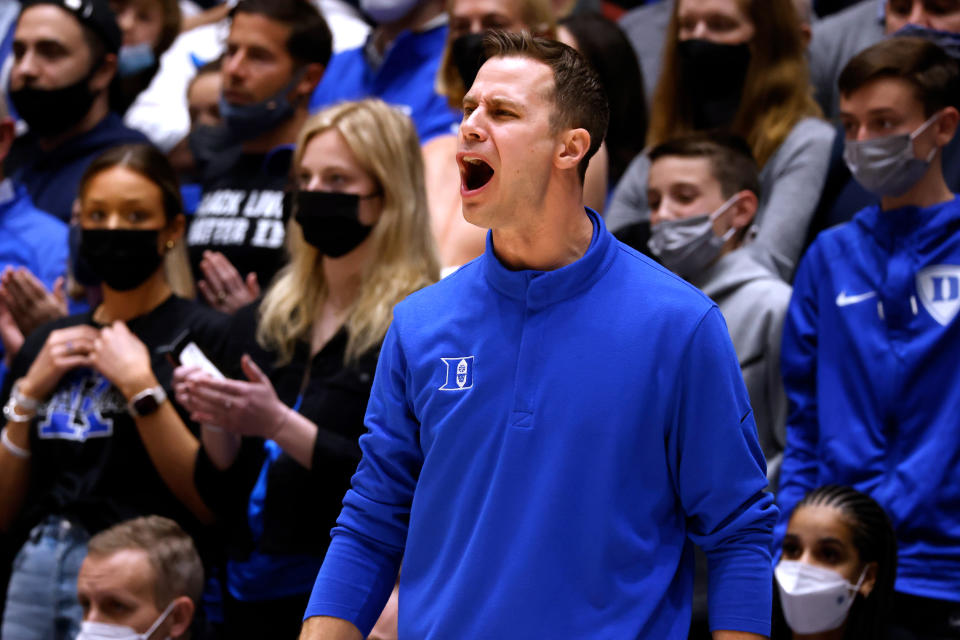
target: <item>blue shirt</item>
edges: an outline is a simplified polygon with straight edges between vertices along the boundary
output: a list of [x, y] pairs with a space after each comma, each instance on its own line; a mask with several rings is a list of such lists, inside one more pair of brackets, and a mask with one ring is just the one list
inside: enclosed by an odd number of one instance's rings
[[872, 496], [890, 515], [899, 542], [896, 590], [924, 597], [960, 601], [960, 368], [957, 363], [960, 352], [960, 198], [928, 208], [906, 207], [885, 212], [875, 205], [859, 212], [850, 223], [820, 233], [799, 266], [786, 319], [780, 365], [790, 406], [778, 501], [783, 513], [776, 537], [781, 539], [794, 506], [808, 491], [828, 483], [846, 484]]
[[362, 456], [306, 613], [341, 617], [369, 633], [395, 580], [401, 557], [399, 633], [406, 638], [629, 638], [686, 639], [690, 621], [694, 542], [704, 549], [710, 564], [710, 627], [769, 634], [772, 577], [769, 548], [777, 510], [765, 488], [765, 468], [748, 399], [729, 335], [716, 305], [690, 285], [614, 239], [593, 211], [594, 238], [585, 256], [568, 266], [549, 272], [507, 270], [495, 256], [489, 234], [485, 254], [398, 305], [383, 347], [365, 420], [370, 432], [361, 438]]
[[341, 101], [377, 97], [393, 105], [400, 107], [413, 119], [421, 144], [438, 135], [455, 133], [461, 115], [449, 107], [446, 98], [436, 93], [434, 85], [447, 36], [447, 25], [443, 25], [421, 32], [403, 31], [387, 50], [381, 65], [375, 70], [367, 59], [363, 47], [343, 51], [332, 58], [310, 102], [311, 112]]
[[[51, 291], [55, 280], [65, 273], [68, 252], [67, 225], [33, 205], [23, 185], [16, 185], [8, 179], [0, 183], [0, 274], [6, 267], [26, 267]], [[0, 342], [0, 385], [5, 369], [2, 360], [5, 347]]]

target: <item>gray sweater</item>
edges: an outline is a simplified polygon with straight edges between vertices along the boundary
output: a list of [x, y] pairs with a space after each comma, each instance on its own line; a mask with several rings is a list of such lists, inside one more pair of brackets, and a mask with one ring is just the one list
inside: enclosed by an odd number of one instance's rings
[[767, 461], [769, 481], [775, 489], [781, 459], [785, 444], [785, 425], [787, 413], [787, 402], [780, 371], [780, 349], [783, 324], [792, 289], [764, 266], [757, 262], [747, 249], [738, 249], [724, 256], [691, 283], [698, 287], [716, 303], [724, 317], [736, 352], [754, 413], [760, 443]]
[[833, 118], [838, 115], [838, 97], [837, 81], [841, 72], [852, 57], [864, 49], [880, 41], [884, 36], [884, 26], [879, 17], [879, 0], [863, 0], [857, 4], [830, 16], [814, 24], [811, 43], [808, 49], [810, 74], [816, 97], [827, 118]]
[[[760, 171], [761, 198], [749, 249], [755, 258], [786, 281], [790, 281], [803, 247], [807, 231], [820, 197], [828, 171], [835, 129], [818, 118], [805, 118], [798, 123]], [[650, 218], [646, 195], [649, 161], [645, 153], [636, 157], [622, 177], [604, 216], [609, 229], [616, 231], [628, 225]]]

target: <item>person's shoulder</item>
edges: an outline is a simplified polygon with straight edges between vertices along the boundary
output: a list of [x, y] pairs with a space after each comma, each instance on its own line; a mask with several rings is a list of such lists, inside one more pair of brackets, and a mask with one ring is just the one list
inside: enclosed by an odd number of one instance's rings
[[687, 281], [638, 251], [615, 239], [617, 254], [610, 274], [625, 291], [624, 304], [633, 304], [644, 313], [662, 314], [666, 317], [673, 314], [700, 316], [716, 305], [707, 295]]
[[457, 300], [467, 300], [477, 294], [484, 278], [482, 266], [483, 255], [457, 268], [437, 282], [413, 292], [395, 306], [395, 318], [398, 312], [404, 315], [411, 315], [426, 318], [433, 317], [438, 313], [456, 306]]
[[825, 37], [839, 44], [853, 34], [878, 32], [882, 37], [882, 32], [876, 0], [862, 0], [855, 4], [815, 22], [812, 29], [813, 35], [811, 49], [826, 46]]

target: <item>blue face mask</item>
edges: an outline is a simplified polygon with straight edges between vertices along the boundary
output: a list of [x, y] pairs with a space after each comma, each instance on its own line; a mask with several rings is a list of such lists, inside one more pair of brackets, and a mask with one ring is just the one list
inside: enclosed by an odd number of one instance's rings
[[142, 43], [137, 45], [125, 45], [121, 47], [118, 57], [118, 73], [120, 77], [128, 77], [134, 75], [152, 67], [157, 60], [152, 47], [147, 43]]
[[960, 33], [933, 29], [914, 24], [908, 24], [903, 27], [892, 34], [895, 37], [905, 36], [910, 37], [920, 37], [939, 46], [951, 57], [956, 60], [960, 60]]
[[296, 108], [289, 102], [288, 95], [302, 78], [302, 72], [296, 72], [290, 82], [275, 94], [257, 103], [240, 105], [229, 103], [221, 96], [219, 103], [220, 112], [226, 127], [237, 140], [248, 140], [273, 129], [293, 116]]

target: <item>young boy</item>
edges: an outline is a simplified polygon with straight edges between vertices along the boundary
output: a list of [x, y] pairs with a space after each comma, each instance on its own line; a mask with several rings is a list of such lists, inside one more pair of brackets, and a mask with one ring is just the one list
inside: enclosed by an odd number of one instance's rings
[[758, 207], [759, 191], [758, 170], [747, 143], [737, 136], [706, 132], [675, 139], [655, 147], [649, 154], [651, 165], [648, 180], [648, 201], [651, 209], [649, 250], [667, 267], [699, 288], [717, 303], [727, 324], [753, 407], [760, 443], [767, 460], [768, 477], [774, 485], [784, 444], [786, 401], [780, 375], [779, 354], [783, 322], [791, 292], [790, 287], [752, 257], [751, 252], [741, 250]]
[[821, 233], [800, 264], [784, 330], [782, 367], [790, 408], [779, 496], [782, 511], [777, 540], [781, 538], [794, 505], [809, 490], [828, 483], [847, 484], [872, 496], [888, 511], [897, 532], [899, 550], [893, 618], [912, 637], [960, 637], [960, 369], [957, 365], [960, 324], [956, 318], [960, 303], [960, 202], [945, 184], [941, 165], [942, 149], [955, 136], [959, 116], [956, 108], [958, 64], [937, 46], [925, 40], [905, 37], [886, 40], [863, 51], [850, 61], [839, 78], [841, 117], [846, 131], [845, 158], [855, 178], [882, 201], [859, 212], [850, 223]]

